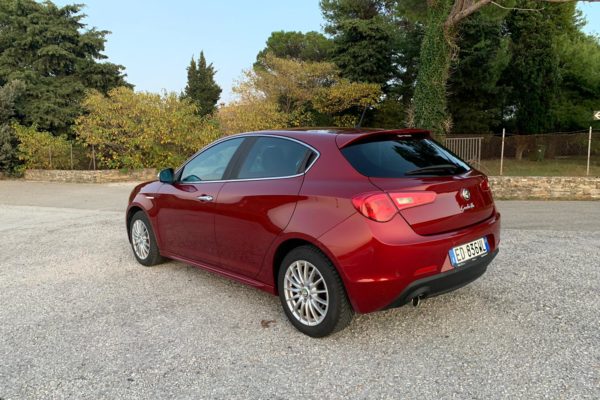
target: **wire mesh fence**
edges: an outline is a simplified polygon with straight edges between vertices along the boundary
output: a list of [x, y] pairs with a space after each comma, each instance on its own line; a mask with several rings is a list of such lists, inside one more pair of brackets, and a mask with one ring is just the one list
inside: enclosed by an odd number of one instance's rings
[[[507, 132], [505, 136], [494, 134], [454, 134], [447, 137], [444, 143], [448, 148], [475, 167], [489, 175], [530, 176], [600, 176], [600, 130], [591, 132], [591, 142], [589, 132], [556, 133], [535, 135], [513, 135]], [[36, 153], [34, 159], [29, 162], [30, 168], [53, 169], [93, 170], [102, 167], [93, 147], [74, 142], [67, 146], [45, 149]]]
[[88, 147], [76, 142], [71, 142], [67, 145], [63, 146], [56, 146], [37, 149], [28, 153], [27, 167], [33, 169], [81, 170], [91, 170], [96, 169], [98, 161], [93, 147]]
[[[460, 134], [450, 135], [446, 140], [446, 146], [475, 167], [490, 175], [533, 176], [600, 176], [600, 131], [582, 132], [556, 133], [533, 135], [514, 135], [507, 133], [503, 139], [502, 135], [486, 135]], [[475, 154], [477, 149], [480, 154]], [[479, 147], [473, 144], [477, 143]]]

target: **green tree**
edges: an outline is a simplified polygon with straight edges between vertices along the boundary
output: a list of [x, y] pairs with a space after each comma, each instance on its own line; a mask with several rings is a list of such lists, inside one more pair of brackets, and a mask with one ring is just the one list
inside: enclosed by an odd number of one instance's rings
[[272, 54], [280, 58], [290, 58], [303, 61], [314, 61], [318, 62], [330, 60], [333, 46], [332, 41], [320, 33], [312, 31], [305, 33], [293, 31], [278, 31], [272, 32], [266, 43], [266, 47], [258, 53], [256, 60], [255, 67], [260, 67], [261, 62], [268, 53]]
[[[511, 8], [516, 2], [510, 0], [500, 4], [491, 0], [426, 0], [426, 28], [420, 52], [420, 67], [417, 79], [413, 102], [414, 108], [414, 124], [431, 130], [438, 135], [442, 136], [449, 130], [451, 123], [447, 113], [447, 95], [446, 88], [450, 74], [451, 60], [457, 51], [456, 34], [458, 26], [468, 17], [485, 7]], [[571, 0], [544, 0], [525, 3], [519, 0], [518, 5], [532, 5], [528, 8], [520, 7], [515, 13], [535, 13], [538, 8], [561, 7], [565, 4], [556, 4], [572, 2]]]
[[12, 125], [12, 121], [15, 111], [15, 104], [18, 98], [22, 93], [25, 85], [19, 81], [12, 81], [0, 87], [0, 171], [12, 174], [18, 162], [17, 151], [16, 151], [18, 142]]
[[342, 76], [356, 82], [367, 82], [380, 84], [387, 93], [390, 81], [394, 79], [396, 70], [394, 57], [397, 53], [399, 38], [397, 30], [392, 22], [392, 10], [393, 2], [382, 0], [321, 0], [320, 5], [326, 22], [325, 32], [333, 36], [333, 52], [332, 59], [341, 70]]
[[276, 103], [269, 101], [265, 99], [245, 97], [219, 108], [218, 115], [219, 125], [225, 135], [245, 132], [272, 129], [285, 128], [289, 126], [289, 116], [281, 111]]
[[[281, 125], [281, 116], [286, 117], [286, 126], [342, 124], [346, 125], [356, 123], [363, 109], [374, 106], [378, 103], [381, 97], [381, 90], [378, 84], [358, 82], [352, 82], [342, 77], [336, 65], [330, 62], [311, 62], [285, 58], [279, 58], [267, 53], [262, 62], [262, 67], [246, 71], [245, 78], [233, 89], [240, 99], [234, 105], [236, 109], [220, 110], [221, 115], [246, 115], [251, 104], [257, 104], [262, 112], [242, 118], [250, 123], [247, 125], [253, 127], [273, 121], [276, 125]], [[233, 126], [231, 122], [232, 118], [228, 118], [226, 126]], [[236, 125], [237, 129], [242, 129], [241, 125]]]
[[202, 50], [197, 64], [193, 57], [187, 70], [187, 84], [184, 90], [183, 97], [189, 99], [197, 106], [197, 110], [200, 116], [206, 116], [214, 112], [222, 90], [214, 80], [214, 76], [216, 72], [212, 63], [208, 65]]
[[502, 74], [509, 64], [509, 51], [504, 22], [505, 15], [491, 15], [487, 12], [482, 11], [467, 20], [459, 27], [457, 43], [459, 48], [448, 83], [448, 109], [452, 118], [452, 131], [463, 133], [483, 133], [490, 132], [502, 124], [502, 106], [508, 89], [499, 82]]
[[106, 95], [96, 91], [89, 92], [82, 104], [87, 112], [77, 118], [74, 128], [78, 138], [88, 147], [93, 146], [102, 168], [159, 168], [179, 165], [189, 156], [218, 137], [219, 133], [216, 121], [208, 117], [198, 118], [196, 106], [189, 99], [182, 99], [172, 93], [162, 95], [150, 93], [137, 93], [126, 87], [114, 88]]
[[511, 85], [512, 89], [509, 95], [507, 106], [512, 118], [516, 132], [523, 134], [540, 133], [550, 131], [555, 125], [555, 113], [560, 93], [561, 77], [557, 44], [561, 37], [573, 35], [576, 31], [575, 20], [575, 3], [555, 5], [545, 4], [530, 0], [521, 0], [516, 3], [519, 8], [534, 9], [539, 11], [524, 12], [515, 10], [510, 13], [506, 21], [507, 29], [510, 33], [510, 46], [511, 58], [509, 63], [510, 67], [505, 70], [505, 81]]
[[110, 32], [87, 28], [81, 21], [84, 16], [81, 12], [82, 5], [70, 5], [59, 7], [49, 1], [39, 3], [33, 0], [1, 0], [0, 8], [0, 86], [12, 80], [22, 80], [26, 86], [22, 99], [17, 105], [16, 116], [21, 123], [28, 125], [36, 124], [41, 129], [57, 134], [67, 132], [74, 119], [81, 111], [79, 104], [84, 95], [86, 89], [95, 89], [105, 92], [113, 87], [126, 85], [122, 71], [122, 66], [100, 61], [107, 57], [103, 55], [105, 36]]
[[39, 131], [35, 125], [27, 127], [15, 123], [12, 128], [18, 140], [17, 153], [21, 164], [18, 168], [19, 173], [26, 169], [68, 169], [70, 166], [70, 154], [72, 142], [67, 139], [66, 135], [61, 135], [57, 136], [45, 131]]
[[418, 66], [420, 46], [423, 34], [423, 24], [413, 16], [422, 7], [421, 2], [417, 1], [409, 6], [406, 2], [390, 0], [324, 0], [320, 3], [326, 23], [325, 31], [333, 36], [334, 47], [332, 60], [340, 67], [343, 77], [360, 82], [375, 82], [381, 85], [385, 95], [377, 109], [368, 110], [364, 124], [383, 127], [398, 127], [405, 123], [413, 95]]
[[424, 35], [420, 51], [420, 65], [413, 100], [413, 116], [412, 125], [423, 128], [429, 129], [437, 135], [441, 136], [450, 129], [451, 123], [447, 113], [447, 96], [446, 87], [450, 72], [451, 60], [454, 41], [454, 32], [444, 29], [444, 24], [452, 7], [452, 0], [430, 0], [428, 4]]
[[413, 97], [415, 84], [419, 67], [419, 62], [420, 50], [424, 29], [422, 23], [410, 19], [405, 15], [399, 15], [396, 23], [399, 35], [398, 40], [398, 50], [395, 59], [395, 80], [389, 94], [392, 99], [401, 103], [404, 110], [409, 108]]
[[[600, 109], [600, 38], [593, 36], [589, 36], [577, 31], [576, 34], [562, 37], [558, 42], [557, 47], [561, 80], [561, 85], [554, 116], [555, 122], [554, 131], [573, 131], [587, 128], [590, 124], [591, 116], [594, 110]], [[600, 129], [600, 120], [592, 123], [595, 129]]]

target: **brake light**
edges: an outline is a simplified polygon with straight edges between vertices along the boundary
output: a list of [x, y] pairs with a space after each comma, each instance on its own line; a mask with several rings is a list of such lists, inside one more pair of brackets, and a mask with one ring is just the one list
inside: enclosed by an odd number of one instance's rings
[[484, 179], [480, 184], [481, 189], [484, 191], [489, 191], [490, 189], [488, 178], [484, 178]]
[[369, 194], [368, 193], [356, 197], [352, 199], [354, 207], [364, 216], [378, 222], [386, 222], [392, 219], [393, 217], [398, 211], [389, 196], [385, 193]]
[[386, 222], [392, 219], [397, 212], [401, 210], [434, 202], [436, 197], [436, 192], [422, 191], [420, 192], [404, 192], [382, 193], [368, 193], [355, 197], [352, 201], [355, 208], [364, 216], [378, 222]]

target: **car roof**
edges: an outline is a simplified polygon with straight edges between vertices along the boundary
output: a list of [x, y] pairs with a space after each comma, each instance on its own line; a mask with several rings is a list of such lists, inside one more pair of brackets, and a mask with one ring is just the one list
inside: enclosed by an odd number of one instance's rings
[[429, 135], [430, 131], [412, 128], [396, 129], [362, 128], [319, 127], [303, 127], [301, 128], [278, 129], [249, 132], [240, 135], [255, 135], [257, 134], [264, 135], [285, 136], [309, 142], [316, 137], [322, 138], [329, 137], [337, 143], [338, 147], [342, 148], [356, 141], [368, 136], [379, 135], [387, 135], [391, 134], [398, 135], [411, 135], [420, 134]]

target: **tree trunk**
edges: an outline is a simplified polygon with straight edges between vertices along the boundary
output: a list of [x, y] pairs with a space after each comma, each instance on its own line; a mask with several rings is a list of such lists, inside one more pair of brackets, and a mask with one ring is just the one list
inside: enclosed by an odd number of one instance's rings
[[523, 153], [527, 150], [529, 142], [529, 138], [527, 136], [523, 135], [518, 135], [514, 137], [516, 142], [515, 159], [519, 161], [523, 159]]
[[445, 133], [449, 130], [450, 122], [447, 111], [446, 89], [451, 63], [451, 59], [454, 42], [453, 28], [446, 29], [445, 24], [453, 4], [453, 0], [428, 0], [428, 6], [426, 26], [420, 52], [420, 65], [413, 100], [414, 126], [431, 130], [438, 139], [443, 139]]

